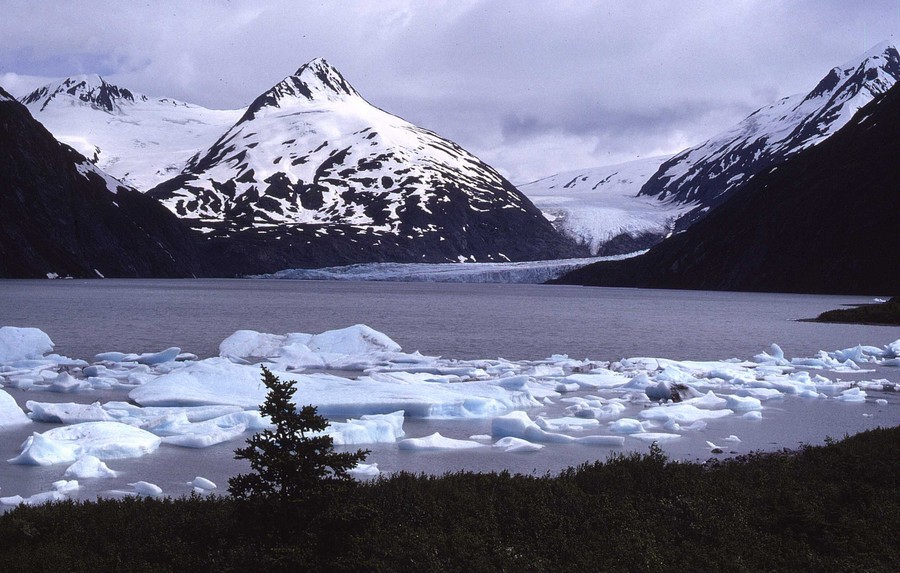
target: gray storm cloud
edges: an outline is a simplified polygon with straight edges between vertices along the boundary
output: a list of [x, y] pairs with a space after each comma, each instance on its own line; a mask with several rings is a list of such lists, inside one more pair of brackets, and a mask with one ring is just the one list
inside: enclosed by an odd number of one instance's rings
[[698, 143], [777, 98], [810, 89], [829, 70], [900, 30], [900, 5], [894, 0], [858, 2], [830, 1], [648, 2], [500, 1], [404, 1], [309, 3], [278, 1], [221, 1], [126, 3], [88, 0], [76, 3], [3, 0], [0, 27], [5, 46], [0, 55], [0, 79], [15, 93], [45, 78], [95, 72], [134, 90], [218, 108], [238, 108], [315, 56], [328, 58], [371, 103], [454, 140], [519, 182], [560, 171], [678, 150], [686, 145]]

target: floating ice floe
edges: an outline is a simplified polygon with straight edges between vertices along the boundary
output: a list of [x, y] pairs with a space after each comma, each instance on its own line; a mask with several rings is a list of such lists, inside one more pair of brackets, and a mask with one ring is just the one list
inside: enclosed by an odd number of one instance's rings
[[[69, 463], [65, 478], [90, 479], [114, 476], [104, 460], [149, 454], [161, 445], [199, 448], [241, 439], [270, 425], [258, 410], [266, 395], [260, 364], [295, 385], [297, 405], [311, 404], [332, 421], [326, 432], [338, 446], [391, 443], [408, 450], [475, 448], [491, 445], [498, 451], [535, 451], [552, 444], [578, 444], [615, 448], [634, 440], [663, 442], [707, 430], [707, 421], [733, 416], [748, 421], [762, 420], [769, 403], [787, 396], [852, 403], [871, 401], [869, 394], [894, 387], [888, 380], [864, 379], [865, 368], [900, 365], [900, 340], [880, 348], [862, 345], [808, 357], [788, 358], [777, 344], [750, 360], [682, 361], [650, 357], [627, 358], [610, 363], [559, 355], [536, 361], [509, 361], [501, 358], [463, 361], [406, 353], [386, 335], [361, 324], [318, 334], [271, 334], [241, 329], [221, 342], [219, 356], [202, 360], [175, 347], [148, 353], [103, 352], [92, 363], [55, 355], [51, 338], [38, 329], [0, 327], [0, 386], [29, 390], [29, 398], [47, 392], [72, 394], [73, 402], [27, 400], [26, 415], [9, 393], [0, 388], [0, 431], [38, 421], [64, 425], [29, 437], [11, 462], [29, 464]], [[403, 427], [405, 418], [490, 420], [491, 434], [458, 441], [437, 434], [407, 439]], [[103, 403], [91, 398], [97, 390], [127, 393], [129, 401], [114, 400]], [[65, 495], [57, 489], [19, 501], [50, 499]], [[360, 465], [354, 475], [378, 475], [377, 467]], [[853, 372], [853, 383], [829, 376], [829, 372]], [[144, 493], [157, 496], [149, 486], [138, 486]]]
[[381, 473], [377, 463], [366, 464], [364, 463], [360, 463], [348, 471], [349, 475], [357, 479], [369, 479], [378, 477]]
[[292, 333], [281, 335], [244, 330], [237, 331], [219, 344], [220, 356], [235, 359], [265, 358], [283, 369], [332, 369], [363, 370], [368, 367], [391, 361], [413, 363], [430, 360], [417, 354], [402, 354], [400, 345], [385, 335], [365, 325], [356, 325], [350, 327], [327, 331], [320, 334]]
[[[514, 409], [540, 405], [527, 391], [508, 391], [497, 383], [483, 382], [464, 382], [453, 384], [423, 382], [411, 384], [401, 377], [390, 381], [382, 377], [364, 376], [354, 379], [327, 374], [304, 374], [274, 371], [276, 375], [294, 382], [297, 389], [295, 397], [300, 403], [317, 405], [320, 414], [327, 416], [358, 416], [389, 413], [403, 409], [408, 416], [428, 418], [454, 417], [488, 417]], [[205, 360], [158, 378], [130, 392], [129, 397], [142, 406], [160, 406], [233, 405], [245, 408], [253, 408], [262, 403], [266, 393], [258, 367], [234, 364], [222, 357]]]
[[161, 439], [149, 432], [117, 422], [87, 422], [52, 429], [42, 433], [35, 432], [23, 444], [21, 454], [7, 461], [14, 464], [45, 465], [75, 462], [80, 456], [91, 455], [101, 459], [114, 459], [138, 457], [154, 452], [160, 445]]
[[127, 484], [132, 487], [134, 494], [142, 496], [153, 497], [158, 497], [162, 495], [163, 491], [158, 485], [144, 481], [140, 481]]
[[67, 468], [63, 477], [71, 477], [83, 479], [94, 478], [117, 478], [118, 472], [110, 469], [104, 462], [94, 455], [83, 455]]
[[541, 444], [537, 444], [520, 438], [512, 437], [506, 437], [498, 440], [493, 444], [494, 448], [502, 450], [506, 452], [531, 452], [538, 451], [544, 448], [545, 446]]
[[393, 443], [405, 436], [403, 428], [404, 414], [402, 410], [388, 414], [365, 415], [358, 419], [349, 419], [345, 422], [331, 422], [324, 433], [331, 436], [335, 445], [358, 445], [380, 443]]
[[454, 450], [478, 448], [485, 447], [484, 444], [475, 441], [455, 439], [442, 436], [440, 433], [435, 433], [425, 437], [419, 438], [410, 438], [402, 440], [398, 442], [398, 448], [402, 450]]
[[53, 350], [54, 345], [49, 336], [38, 328], [24, 328], [4, 326], [0, 329], [0, 364], [14, 363], [20, 361], [32, 359], [39, 359]]
[[0, 497], [0, 505], [14, 506], [23, 505], [41, 505], [48, 502], [63, 501], [69, 498], [62, 492], [54, 490], [54, 491], [43, 492], [24, 498], [19, 495]]
[[211, 491], [217, 488], [216, 484], [210, 480], [206, 478], [198, 476], [191, 481], [186, 484], [192, 486], [195, 493], [202, 493]]
[[12, 396], [2, 389], [0, 389], [0, 430], [14, 426], [19, 426], [30, 423], [32, 421], [18, 405]]
[[624, 443], [624, 438], [617, 436], [589, 436], [577, 437], [557, 432], [549, 432], [543, 429], [523, 411], [514, 411], [507, 414], [493, 419], [491, 428], [493, 436], [498, 438], [511, 437], [517, 438], [531, 442], [542, 443], [579, 443], [587, 445], [593, 445], [615, 447], [621, 447]]

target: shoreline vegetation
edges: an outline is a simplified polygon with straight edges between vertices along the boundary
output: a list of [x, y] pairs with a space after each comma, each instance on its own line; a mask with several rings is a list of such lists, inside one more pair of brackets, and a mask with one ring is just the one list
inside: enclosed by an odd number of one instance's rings
[[697, 463], [669, 460], [654, 443], [648, 454], [619, 454], [548, 476], [464, 472], [433, 476], [402, 473], [369, 482], [337, 482], [301, 502], [286, 502], [273, 498], [192, 497], [179, 499], [134, 497], [16, 507], [0, 517], [0, 570], [57, 571], [129, 570], [134, 571], [379, 571], [544, 571], [552, 569], [630, 571], [898, 571], [900, 547], [894, 540], [900, 525], [900, 426], [867, 431], [838, 441], [827, 437], [826, 444]]
[[887, 301], [871, 304], [858, 305], [853, 308], [832, 310], [821, 313], [817, 318], [808, 320], [812, 322], [835, 323], [845, 323], [869, 325], [877, 325], [900, 326], [900, 297], [895, 296]]

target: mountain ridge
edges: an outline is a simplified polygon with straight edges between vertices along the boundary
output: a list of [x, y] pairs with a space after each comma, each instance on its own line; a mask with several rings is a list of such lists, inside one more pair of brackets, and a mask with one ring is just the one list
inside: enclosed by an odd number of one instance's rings
[[169, 98], [152, 97], [108, 82], [99, 75], [79, 75], [65, 78], [38, 88], [18, 100], [59, 140], [74, 148], [104, 171], [143, 192], [181, 171], [187, 160], [199, 150], [208, 145], [245, 110], [210, 110], [203, 107]]
[[[809, 92], [792, 95], [758, 109], [735, 125], [662, 161], [655, 171], [643, 179], [633, 176], [627, 185], [611, 185], [604, 179], [615, 169], [633, 173], [641, 167], [636, 163], [558, 174], [520, 187], [531, 198], [558, 218], [556, 225], [569, 234], [590, 244], [595, 254], [618, 254], [616, 242], [646, 249], [671, 234], [683, 231], [721, 204], [753, 175], [780, 163], [797, 152], [826, 140], [848, 122], [858, 108], [900, 81], [900, 55], [894, 42], [881, 42], [866, 52], [828, 71]], [[610, 217], [619, 212], [629, 212], [635, 224], [625, 229]], [[587, 200], [587, 209], [581, 214], [571, 204]], [[564, 188], [563, 181], [573, 184]]]
[[900, 146], [900, 85], [895, 85], [862, 108], [845, 127], [817, 145], [812, 146], [757, 175], [735, 193], [733, 197], [684, 232], [669, 238], [645, 254], [628, 260], [591, 265], [572, 272], [554, 282], [566, 284], [660, 288], [843, 294], [893, 295], [900, 291], [896, 245], [900, 244], [900, 187], [900, 164], [896, 160], [896, 151]]

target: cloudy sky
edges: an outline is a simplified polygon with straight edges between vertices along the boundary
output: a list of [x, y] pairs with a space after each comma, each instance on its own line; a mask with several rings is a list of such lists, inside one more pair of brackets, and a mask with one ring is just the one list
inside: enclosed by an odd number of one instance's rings
[[96, 1], [0, 0], [0, 85], [17, 96], [47, 80], [82, 73], [99, 73], [109, 81], [149, 95], [172, 97], [213, 108], [239, 108], [313, 58], [324, 57], [371, 103], [457, 142], [520, 183], [558, 172], [674, 152], [702, 141], [780, 97], [810, 90], [828, 71], [885, 40], [900, 41], [900, 0], [708, 0], [670, 1], [388, 0], [319, 2], [286, 0]]

